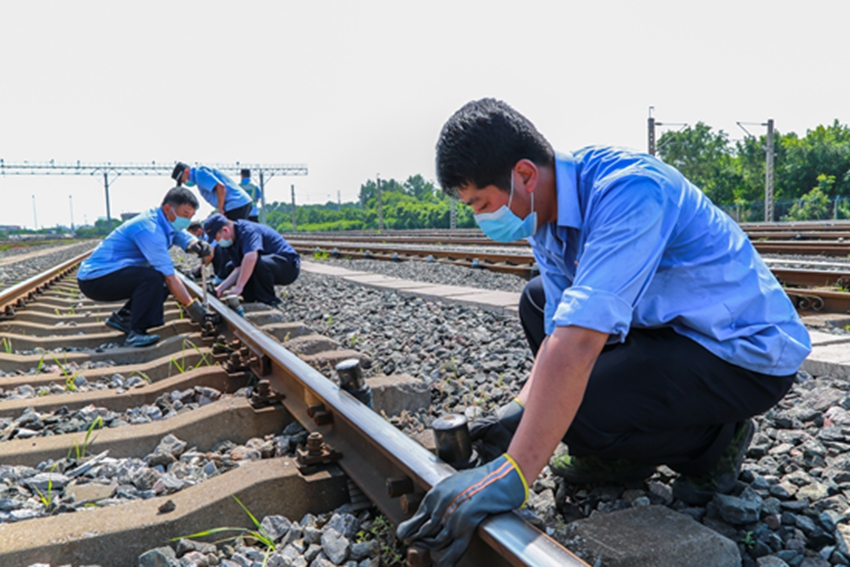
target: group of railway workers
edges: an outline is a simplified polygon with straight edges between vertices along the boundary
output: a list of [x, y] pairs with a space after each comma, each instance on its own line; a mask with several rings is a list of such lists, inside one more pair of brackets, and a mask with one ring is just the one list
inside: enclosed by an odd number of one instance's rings
[[[175, 271], [168, 249], [175, 245], [200, 257], [202, 263], [196, 273], [213, 263], [215, 292], [219, 298], [225, 294], [243, 297], [246, 301], [278, 306], [281, 302], [274, 289], [274, 285], [288, 285], [297, 279], [300, 271], [300, 257], [284, 238], [270, 228], [257, 222], [257, 201], [262, 197], [259, 189], [250, 182], [250, 169], [242, 169], [239, 185], [218, 169], [203, 166], [191, 167], [181, 162], [175, 166], [171, 176], [177, 184], [167, 192], [160, 205], [143, 212], [112, 231], [81, 265], [77, 277], [81, 291], [95, 301], [127, 301], [122, 307], [110, 315], [105, 324], [126, 334], [125, 346], [144, 347], [158, 343], [160, 336], [148, 330], [164, 324], [164, 302], [170, 293], [184, 308], [186, 313], [196, 322], [203, 323], [210, 315], [197, 298], [193, 299]], [[199, 202], [189, 187], [196, 187], [202, 196], [216, 211], [201, 224], [191, 220], [199, 208]]]
[[[786, 394], [811, 347], [810, 337], [786, 294], [740, 228], [677, 170], [652, 156], [619, 148], [596, 146], [558, 153], [527, 118], [502, 101], [487, 98], [464, 104], [443, 126], [436, 148], [436, 173], [443, 191], [472, 207], [479, 227], [491, 239], [501, 242], [528, 239], [541, 273], [526, 285], [519, 302], [519, 319], [536, 360], [517, 397], [488, 416], [471, 422], [470, 430], [482, 462], [479, 466], [452, 474], [432, 487], [413, 516], [398, 527], [398, 536], [429, 549], [439, 565], [454, 565], [463, 554], [484, 517], [525, 506], [530, 485], [546, 465], [569, 483], [622, 482], [647, 479], [661, 463], [681, 474], [673, 483], [673, 495], [689, 505], [705, 504], [716, 494], [733, 490], [754, 429], [752, 417], [771, 408]], [[128, 344], [146, 345], [146, 329], [162, 324], [162, 303], [169, 290], [196, 321], [206, 315], [176, 277], [166, 249], [173, 243], [206, 257], [208, 244], [183, 232], [198, 206], [194, 195], [181, 185], [197, 185], [203, 196], [219, 210], [202, 227], [217, 250], [238, 248], [218, 292], [230, 289], [252, 299], [275, 304], [273, 283], [289, 283], [298, 276], [299, 257], [274, 231], [241, 218], [251, 207], [250, 198], [218, 171], [177, 164], [173, 176], [179, 185], [168, 192], [160, 206], [117, 228], [84, 264], [79, 276], [82, 292], [96, 300], [130, 299], [106, 324], [129, 332]], [[552, 456], [561, 440], [569, 450]]]

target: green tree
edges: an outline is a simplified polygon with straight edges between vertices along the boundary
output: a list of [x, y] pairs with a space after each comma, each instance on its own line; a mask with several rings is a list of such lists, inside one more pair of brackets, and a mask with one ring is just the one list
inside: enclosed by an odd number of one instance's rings
[[812, 130], [808, 130], [804, 138], [799, 138], [794, 134], [782, 138], [779, 142], [785, 157], [781, 161], [777, 160], [776, 183], [779, 189], [777, 197], [794, 198], [798, 197], [809, 188], [820, 185], [820, 175], [834, 178], [834, 182], [829, 189], [828, 196], [847, 195], [850, 191], [850, 127], [840, 124], [836, 119], [830, 127], [821, 125]]
[[835, 182], [834, 176], [827, 176], [823, 174], [817, 177], [818, 185], [809, 192], [801, 197], [800, 202], [795, 204], [783, 219], [789, 221], [812, 220], [822, 220], [830, 217], [830, 204], [829, 193]]
[[710, 126], [699, 121], [695, 126], [685, 128], [678, 132], [665, 132], [660, 138], [658, 144], [658, 155], [667, 163], [675, 167], [716, 203], [732, 203], [735, 198], [735, 188], [742, 184], [741, 175], [735, 170], [734, 152], [729, 143], [728, 136], [724, 131], [713, 132]]

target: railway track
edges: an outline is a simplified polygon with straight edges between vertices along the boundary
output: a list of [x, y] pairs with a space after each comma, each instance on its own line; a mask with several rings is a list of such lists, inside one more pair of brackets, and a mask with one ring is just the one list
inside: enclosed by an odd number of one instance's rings
[[[320, 258], [331, 257], [337, 259], [369, 259], [398, 262], [409, 261], [429, 261], [512, 274], [529, 280], [539, 273], [528, 245], [523, 240], [524, 250], [517, 248], [515, 252], [495, 248], [491, 240], [485, 248], [477, 237], [448, 238], [439, 236], [387, 237], [382, 235], [368, 239], [364, 236], [346, 236], [317, 239], [310, 235], [290, 235], [290, 243], [301, 254]], [[850, 285], [850, 265], [840, 266], [836, 269], [796, 269], [784, 267], [782, 260], [768, 260], [768, 264], [800, 312], [814, 311], [832, 313], [850, 313], [850, 294], [846, 290]], [[756, 242], [756, 247], [760, 252], [769, 253], [844, 256], [850, 255], [850, 244], [813, 242], [789, 246], [784, 243]], [[469, 245], [468, 240], [476, 240], [476, 245]]]
[[[212, 297], [209, 306], [220, 318], [220, 324], [202, 329], [187, 320], [177, 308], [166, 309], [166, 325], [156, 331], [164, 339], [155, 346], [137, 349], [118, 346], [123, 336], [101, 324], [117, 305], [91, 303], [79, 294], [73, 275], [81, 255], [0, 293], [0, 438], [0, 565], [61, 564], [135, 565], [141, 552], [167, 544], [168, 539], [236, 522], [244, 515], [233, 496], [257, 517], [278, 514], [294, 517], [328, 511], [346, 502], [368, 500], [395, 525], [410, 515], [429, 487], [454, 470], [318, 371], [360, 354], [340, 349], [302, 324], [282, 322], [279, 311], [246, 307], [246, 320]], [[478, 528], [478, 536], [463, 561], [467, 565], [585, 565], [579, 559], [514, 513], [491, 517]], [[426, 564], [420, 549], [408, 554], [408, 564]], [[110, 469], [115, 475], [108, 482], [93, 473]], [[198, 297], [202, 290], [186, 279], [189, 292]], [[176, 469], [204, 472], [181, 478]]]

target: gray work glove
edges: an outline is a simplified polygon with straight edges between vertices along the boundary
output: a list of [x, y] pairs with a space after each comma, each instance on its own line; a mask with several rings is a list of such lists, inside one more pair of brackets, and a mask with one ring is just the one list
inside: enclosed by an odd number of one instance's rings
[[193, 299], [189, 305], [185, 307], [185, 310], [193, 321], [203, 326], [207, 318], [207, 312], [203, 305], [197, 299]]
[[199, 240], [195, 240], [186, 247], [186, 251], [195, 254], [201, 258], [207, 258], [211, 253], [211, 248], [209, 244], [205, 241]]
[[469, 422], [470, 436], [474, 446], [480, 457], [482, 463], [490, 462], [506, 452], [514, 435], [522, 417], [524, 408], [516, 397], [511, 402], [497, 409], [493, 415]]

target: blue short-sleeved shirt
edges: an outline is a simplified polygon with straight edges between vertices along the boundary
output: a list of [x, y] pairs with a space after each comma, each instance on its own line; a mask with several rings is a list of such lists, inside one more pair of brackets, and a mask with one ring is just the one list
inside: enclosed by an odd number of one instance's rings
[[262, 199], [262, 192], [260, 188], [249, 181], [245, 182], [244, 178], [239, 185], [250, 197], [253, 203], [251, 214], [251, 216], [257, 216], [258, 214], [257, 204]]
[[623, 341], [631, 328], [671, 327], [727, 362], [764, 374], [787, 375], [796, 372], [811, 349], [810, 337], [786, 294], [738, 225], [674, 168], [653, 157], [616, 148], [588, 147], [573, 154], [557, 153], [555, 163], [558, 221], [544, 225], [529, 240], [542, 275], [546, 297], [545, 328], [548, 335], [558, 326], [578, 326], [611, 334], [611, 340]]
[[184, 249], [196, 238], [184, 231], [175, 231], [168, 221], [161, 208], [157, 207], [144, 212], [125, 222], [114, 230], [103, 240], [89, 257], [83, 261], [77, 275], [79, 280], [88, 280], [101, 277], [127, 267], [152, 267], [165, 276], [174, 275], [174, 268], [168, 249], [175, 244]]
[[220, 183], [225, 187], [225, 196], [224, 211], [226, 212], [243, 206], [251, 203], [251, 199], [245, 191], [228, 176], [219, 170], [202, 166], [203, 167], [190, 168], [190, 180], [195, 182], [198, 189], [202, 197], [214, 208], [218, 208], [218, 198], [215, 190], [215, 186]]
[[258, 251], [260, 255], [269, 255], [273, 254], [279, 256], [298, 259], [299, 255], [283, 237], [268, 226], [245, 220], [234, 221], [234, 230], [235, 234], [233, 246], [227, 248], [228, 258], [236, 266], [241, 266], [242, 260], [247, 252]]

